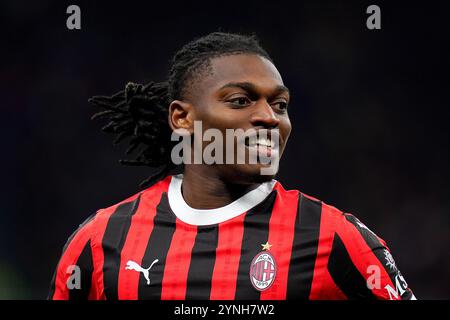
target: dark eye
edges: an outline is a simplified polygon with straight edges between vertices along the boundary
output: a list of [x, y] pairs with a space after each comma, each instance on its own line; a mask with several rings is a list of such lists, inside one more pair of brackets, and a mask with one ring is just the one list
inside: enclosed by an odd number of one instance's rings
[[228, 102], [230, 102], [234, 105], [240, 107], [244, 107], [250, 104], [251, 104], [251, 102], [249, 98], [245, 97], [239, 97], [232, 99]]
[[284, 101], [280, 101], [273, 104], [279, 107], [277, 108], [284, 111], [288, 108], [288, 103]]

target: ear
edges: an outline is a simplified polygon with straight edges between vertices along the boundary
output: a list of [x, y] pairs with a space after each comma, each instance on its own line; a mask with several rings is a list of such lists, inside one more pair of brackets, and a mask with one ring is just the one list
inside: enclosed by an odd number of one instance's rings
[[168, 121], [171, 128], [174, 132], [178, 129], [184, 129], [188, 131], [192, 134], [193, 133], [194, 115], [194, 109], [191, 103], [183, 101], [177, 100], [173, 100], [169, 106], [169, 110]]

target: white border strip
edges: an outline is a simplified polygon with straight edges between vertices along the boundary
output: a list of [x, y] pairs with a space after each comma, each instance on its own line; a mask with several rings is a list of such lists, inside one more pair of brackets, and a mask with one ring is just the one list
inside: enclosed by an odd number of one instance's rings
[[274, 186], [277, 181], [273, 180], [263, 183], [255, 189], [247, 193], [238, 199], [223, 207], [212, 209], [196, 209], [189, 206], [185, 201], [182, 195], [181, 189], [183, 174], [172, 176], [168, 191], [168, 199], [170, 207], [176, 216], [182, 221], [188, 224], [193, 225], [200, 226], [216, 224], [229, 220], [249, 210], [263, 201], [272, 191]]

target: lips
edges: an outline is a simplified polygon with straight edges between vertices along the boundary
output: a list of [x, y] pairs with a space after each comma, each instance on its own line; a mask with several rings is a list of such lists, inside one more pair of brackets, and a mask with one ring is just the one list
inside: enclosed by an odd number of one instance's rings
[[274, 148], [275, 144], [270, 138], [258, 138], [257, 136], [253, 136], [251, 137], [247, 137], [245, 140], [245, 145], [249, 147], [259, 146], [261, 147]]
[[[276, 144], [270, 137], [268, 138], [262, 137], [258, 137], [258, 135], [251, 135], [253, 136], [246, 137], [244, 141], [245, 147], [252, 152], [256, 153], [259, 157], [270, 158], [278, 154], [278, 150], [279, 144]], [[263, 135], [267, 137], [267, 134]]]

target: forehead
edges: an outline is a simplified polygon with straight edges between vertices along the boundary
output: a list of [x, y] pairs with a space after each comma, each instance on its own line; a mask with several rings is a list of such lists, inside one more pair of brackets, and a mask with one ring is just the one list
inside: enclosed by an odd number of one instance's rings
[[199, 82], [198, 91], [199, 94], [217, 90], [226, 84], [232, 82], [249, 82], [262, 90], [271, 90], [276, 87], [283, 84], [281, 76], [275, 66], [267, 59], [258, 55], [248, 54], [238, 54], [219, 57], [211, 59], [210, 66], [211, 68]]

